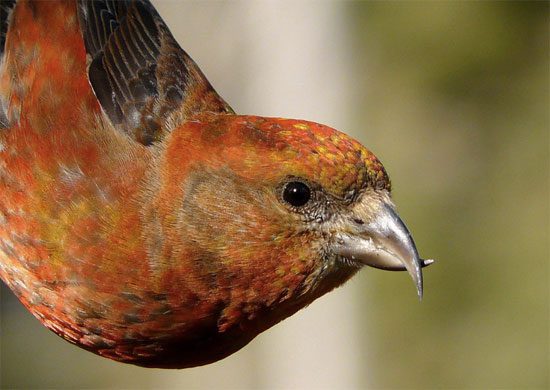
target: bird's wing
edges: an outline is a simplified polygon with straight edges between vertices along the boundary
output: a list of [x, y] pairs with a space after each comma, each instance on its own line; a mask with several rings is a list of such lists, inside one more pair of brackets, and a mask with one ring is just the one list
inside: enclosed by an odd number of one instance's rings
[[180, 47], [162, 19], [150, 2], [146, 0], [127, 1], [105, 0], [79, 0], [78, 13], [88, 59], [88, 76], [94, 92], [104, 111], [118, 130], [128, 134], [138, 142], [148, 145], [163, 138], [167, 131], [169, 120], [172, 126], [199, 112], [233, 113], [232, 109], [215, 91], [193, 60]]
[[6, 37], [10, 19], [10, 15], [12, 10], [15, 6], [16, 0], [2, 0], [0, 3], [0, 62], [3, 57]]
[[[11, 17], [11, 12], [15, 6], [16, 0], [2, 0], [0, 3], [0, 73], [3, 72], [3, 66], [4, 52], [7, 32], [9, 24]], [[0, 128], [7, 128], [9, 123], [7, 113], [7, 97], [0, 90]]]

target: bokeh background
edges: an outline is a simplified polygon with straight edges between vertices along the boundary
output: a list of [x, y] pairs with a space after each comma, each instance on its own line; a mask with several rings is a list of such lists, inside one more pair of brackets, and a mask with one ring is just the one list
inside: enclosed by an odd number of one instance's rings
[[146, 369], [111, 362], [70, 345], [41, 326], [2, 285], [1, 310], [0, 388], [206, 388], [264, 389], [367, 388], [549, 388], [549, 235], [550, 65], [549, 2], [345, 2], [297, 1], [155, 1], [183, 48], [196, 60], [218, 91], [240, 113], [302, 118], [325, 123], [353, 135], [381, 157], [394, 182], [394, 200], [415, 238], [422, 256], [438, 259], [436, 264], [425, 271], [425, 299], [419, 303], [408, 275], [365, 269], [349, 283], [263, 334], [237, 354], [210, 366], [173, 371]]

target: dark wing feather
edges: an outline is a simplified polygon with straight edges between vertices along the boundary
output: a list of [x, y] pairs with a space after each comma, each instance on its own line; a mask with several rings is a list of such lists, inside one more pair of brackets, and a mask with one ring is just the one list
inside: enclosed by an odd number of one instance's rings
[[[0, 0], [0, 64], [2, 63], [4, 54], [7, 31], [8, 30], [11, 13], [15, 5], [16, 0]], [[5, 96], [0, 92], [0, 128], [4, 128], [8, 127], [8, 121], [6, 111], [6, 103], [4, 102]]]
[[102, 0], [98, 1], [79, 0], [79, 17], [86, 49], [89, 56], [89, 67], [88, 72], [90, 83], [104, 111], [116, 127], [146, 145], [162, 139], [166, 132], [166, 122], [169, 117], [177, 117], [178, 121], [182, 121], [194, 114], [201, 112], [233, 113], [232, 109], [215, 91], [195, 63], [181, 48], [171, 34], [168, 28], [149, 1], [144, 0], [126, 1]]
[[1, 0], [0, 3], [0, 60], [4, 53], [4, 51], [6, 36], [9, 24], [10, 15], [15, 5], [16, 0]]

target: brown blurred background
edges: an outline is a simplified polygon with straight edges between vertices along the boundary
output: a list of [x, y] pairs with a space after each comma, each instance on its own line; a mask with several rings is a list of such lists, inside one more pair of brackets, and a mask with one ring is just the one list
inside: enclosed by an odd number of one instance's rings
[[302, 118], [325, 123], [355, 136], [379, 156], [393, 179], [395, 200], [418, 245], [421, 256], [437, 258], [437, 264], [425, 270], [425, 299], [419, 303], [407, 274], [365, 269], [349, 283], [263, 334], [237, 354], [210, 366], [176, 371], [145, 369], [112, 362], [74, 347], [41, 326], [2, 285], [0, 335], [0, 388], [233, 388], [237, 389], [306, 388], [549, 388], [549, 378], [549, 257], [550, 44], [548, 2], [345, 2], [297, 1], [180, 2], [160, 1], [154, 2], [181, 44], [197, 62], [221, 95], [240, 113]]

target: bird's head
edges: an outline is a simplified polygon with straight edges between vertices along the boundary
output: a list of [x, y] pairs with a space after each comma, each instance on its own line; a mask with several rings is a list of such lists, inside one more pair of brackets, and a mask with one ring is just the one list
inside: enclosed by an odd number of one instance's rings
[[[380, 161], [368, 150], [349, 136], [323, 125], [304, 121], [246, 116], [219, 115], [189, 122], [182, 127], [175, 129], [167, 139], [159, 166], [161, 170], [160, 198], [178, 196], [181, 200], [177, 207], [166, 211], [170, 223], [178, 226], [179, 237], [174, 237], [172, 250], [194, 260], [199, 278], [210, 278], [210, 289], [231, 288], [231, 294], [240, 294], [234, 315], [248, 313], [292, 299], [302, 302], [302, 306], [344, 282], [364, 265], [391, 270], [407, 270], [413, 278], [418, 294], [422, 295], [422, 267], [428, 263], [420, 259], [411, 236], [396, 212], [390, 197], [390, 180]], [[175, 203], [166, 201], [159, 204], [159, 208]], [[227, 313], [227, 323], [233, 323], [231, 313]]]

